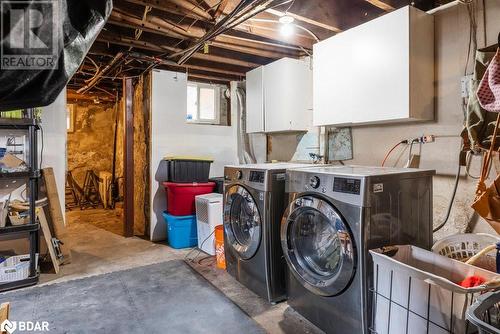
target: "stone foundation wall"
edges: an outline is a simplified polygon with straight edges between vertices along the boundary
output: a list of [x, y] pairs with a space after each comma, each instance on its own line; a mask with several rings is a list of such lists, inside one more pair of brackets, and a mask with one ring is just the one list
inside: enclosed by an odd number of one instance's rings
[[112, 171], [113, 144], [114, 134], [114, 125], [116, 114], [114, 105], [94, 104], [83, 103], [75, 105], [74, 110], [74, 131], [67, 134], [67, 170], [72, 172], [73, 176], [78, 183], [83, 186], [86, 171], [90, 169], [95, 171], [97, 174], [101, 171]]

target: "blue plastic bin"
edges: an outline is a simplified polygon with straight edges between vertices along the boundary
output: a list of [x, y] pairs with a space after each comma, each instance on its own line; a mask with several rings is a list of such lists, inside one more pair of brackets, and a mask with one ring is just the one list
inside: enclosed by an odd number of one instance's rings
[[170, 246], [177, 249], [192, 247], [196, 246], [198, 242], [197, 233], [197, 223], [195, 215], [183, 216], [174, 216], [163, 212], [163, 216], [167, 225], [167, 239]]

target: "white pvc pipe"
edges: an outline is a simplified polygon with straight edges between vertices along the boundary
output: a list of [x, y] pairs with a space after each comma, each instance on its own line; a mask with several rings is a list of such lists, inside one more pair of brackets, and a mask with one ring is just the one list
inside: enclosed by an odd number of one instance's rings
[[441, 6], [437, 7], [426, 12], [427, 14], [431, 14], [431, 15], [443, 10], [445, 10], [453, 7], [461, 3], [461, 1], [457, 0], [450, 2]]

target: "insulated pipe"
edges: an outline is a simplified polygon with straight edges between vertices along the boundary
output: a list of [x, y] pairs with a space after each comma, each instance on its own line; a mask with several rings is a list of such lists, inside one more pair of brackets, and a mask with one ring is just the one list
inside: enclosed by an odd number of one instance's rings
[[463, 4], [467, 4], [462, 1], [458, 0], [455, 0], [443, 5], [432, 9], [426, 12], [428, 14], [432, 15], [436, 13], [453, 7], [461, 3]]
[[246, 132], [246, 116], [245, 97], [245, 93], [243, 89], [238, 87], [236, 89], [237, 103], [240, 116], [240, 122], [239, 133], [242, 152], [243, 157], [240, 157], [241, 163], [249, 164], [250, 163], [256, 163], [256, 160], [253, 154], [251, 149], [249, 140], [249, 136]]

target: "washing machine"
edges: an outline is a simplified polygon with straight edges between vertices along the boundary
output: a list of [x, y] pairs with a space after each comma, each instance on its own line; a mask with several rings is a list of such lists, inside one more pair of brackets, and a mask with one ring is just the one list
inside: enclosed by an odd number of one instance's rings
[[288, 304], [326, 333], [369, 333], [371, 314], [371, 292], [372, 265], [368, 250], [388, 245], [411, 244], [430, 250], [432, 243], [433, 201], [432, 178], [435, 172], [431, 170], [403, 169], [350, 166], [331, 166], [309, 169], [291, 169], [287, 171], [287, 183], [286, 188], [290, 201], [281, 223], [281, 243], [287, 266]]
[[311, 165], [275, 163], [277, 164], [258, 164], [231, 166], [225, 166], [224, 197], [224, 236], [226, 265], [227, 271], [241, 283], [258, 295], [273, 303], [286, 299], [285, 270], [286, 265], [283, 256], [280, 239], [280, 225], [282, 216], [288, 200], [285, 196], [285, 190], [286, 168], [306, 167]]

